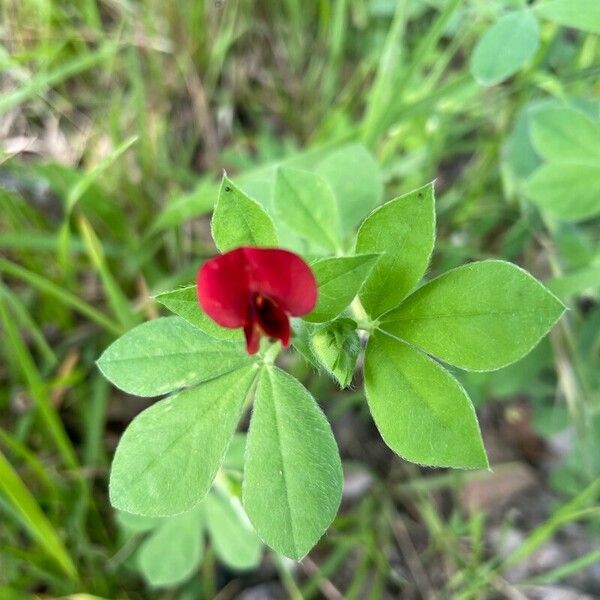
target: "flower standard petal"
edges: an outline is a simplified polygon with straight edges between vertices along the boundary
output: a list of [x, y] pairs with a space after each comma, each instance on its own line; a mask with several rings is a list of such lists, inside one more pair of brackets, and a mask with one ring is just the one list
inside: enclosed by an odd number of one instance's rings
[[315, 307], [317, 296], [317, 286], [315, 278], [310, 268], [301, 257], [289, 251], [276, 248], [263, 248], [245, 247], [244, 251], [249, 265], [249, 285], [253, 291], [261, 293], [277, 302], [282, 309], [291, 316], [300, 316], [308, 313]]
[[212, 258], [207, 261], [200, 267], [197, 277], [197, 289], [199, 302], [203, 311], [221, 326], [232, 328], [242, 327], [246, 323], [248, 304], [250, 300], [248, 284], [248, 265], [243, 247]]

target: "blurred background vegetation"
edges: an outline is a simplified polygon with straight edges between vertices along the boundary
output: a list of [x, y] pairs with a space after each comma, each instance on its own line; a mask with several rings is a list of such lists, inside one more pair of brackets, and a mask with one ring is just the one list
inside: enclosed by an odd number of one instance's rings
[[[102, 598], [591, 598], [600, 596], [600, 414], [600, 3], [596, 0], [214, 0], [0, 0], [0, 598], [58, 597], [79, 593]], [[492, 374], [457, 374], [475, 399], [493, 472], [455, 472], [419, 468], [392, 456], [370, 422], [357, 372], [355, 389], [344, 392], [292, 355], [289, 366], [311, 389], [332, 421], [345, 465], [345, 492], [341, 512], [321, 544], [299, 565], [263, 551], [241, 534], [243, 516], [212, 507], [204, 547], [199, 544], [202, 522], [142, 522], [115, 515], [106, 499], [109, 461], [123, 428], [148, 402], [113, 391], [94, 366], [95, 359], [112, 340], [137, 323], [161, 313], [151, 295], [190, 281], [202, 259], [214, 253], [207, 223], [223, 168], [252, 193], [252, 173], [281, 161], [299, 159], [308, 168], [327, 152], [349, 143], [363, 143], [380, 165], [387, 200], [436, 178], [438, 243], [430, 276], [475, 258], [501, 257], [517, 262], [549, 285], [571, 309], [549, 337], [522, 362]]]

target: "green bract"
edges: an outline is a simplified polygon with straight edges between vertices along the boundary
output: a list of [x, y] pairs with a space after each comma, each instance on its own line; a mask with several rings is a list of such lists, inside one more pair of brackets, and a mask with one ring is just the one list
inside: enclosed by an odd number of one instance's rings
[[[348, 238], [353, 226], [380, 199], [380, 175], [366, 149], [353, 144], [320, 158], [316, 169], [306, 164], [286, 165], [261, 174], [254, 189], [274, 191], [257, 203], [224, 177], [211, 228], [218, 247], [223, 250], [240, 245], [276, 245], [277, 235], [269, 210], [281, 219], [276, 225], [285, 246], [306, 249], [318, 284], [319, 296], [316, 308], [302, 319], [293, 319], [293, 347], [313, 366], [332, 376], [342, 388], [350, 385], [365, 342], [364, 381], [370, 412], [385, 442], [400, 456], [422, 465], [462, 468], [486, 468], [488, 464], [473, 406], [464, 389], [439, 361], [473, 371], [498, 369], [525, 356], [559, 319], [565, 307], [529, 273], [510, 263], [492, 260], [467, 264], [418, 285], [428, 269], [435, 238], [435, 208], [433, 183], [386, 203], [369, 213], [360, 226], [355, 241]], [[245, 528], [238, 496], [223, 494], [222, 486], [207, 495], [220, 468], [218, 480], [239, 462], [245, 465], [240, 499], [258, 537], [276, 551], [300, 560], [328, 529], [340, 505], [343, 481], [341, 461], [329, 423], [307, 388], [273, 364], [280, 347], [272, 343], [253, 356], [246, 355], [241, 331], [221, 328], [200, 311], [194, 285], [158, 295], [157, 300], [179, 316], [158, 319], [132, 329], [107, 349], [97, 363], [107, 378], [126, 392], [150, 397], [170, 393], [135, 418], [121, 439], [112, 465], [110, 495], [113, 505], [125, 512], [154, 517], [179, 515], [156, 527], [139, 559], [146, 576], [157, 585], [171, 577], [183, 577], [191, 564], [174, 552], [166, 572], [157, 557], [170, 528], [207, 529], [217, 553], [231, 565], [241, 568], [256, 562], [260, 548], [252, 527]], [[539, 115], [534, 126], [534, 142], [553, 167], [580, 169], [595, 151], [593, 138], [585, 133], [584, 116], [575, 120], [579, 139], [568, 142], [567, 114], [557, 111]], [[236, 442], [225, 460], [226, 451], [244, 413], [253, 404], [245, 453]], [[186, 538], [186, 553], [197, 561], [203, 547], [197, 538]], [[232, 539], [240, 536], [241, 553], [229, 555]], [[533, 192], [541, 175], [538, 169], [528, 183]], [[329, 251], [330, 256], [315, 259], [315, 254]]]
[[350, 385], [361, 347], [356, 322], [349, 318], [339, 318], [314, 330], [310, 339], [311, 356], [317, 361], [318, 365], [322, 367], [334, 377], [342, 388]]

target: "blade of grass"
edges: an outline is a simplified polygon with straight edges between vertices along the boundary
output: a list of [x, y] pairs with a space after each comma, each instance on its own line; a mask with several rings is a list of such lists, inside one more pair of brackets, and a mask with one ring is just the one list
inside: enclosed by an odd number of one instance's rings
[[544, 573], [527, 580], [523, 585], [540, 585], [553, 584], [582, 570], [589, 566], [593, 565], [600, 562], [600, 549], [596, 549], [584, 555]]
[[17, 278], [28, 283], [39, 290], [48, 294], [54, 297], [60, 302], [72, 308], [81, 314], [108, 331], [116, 335], [122, 334], [124, 330], [120, 325], [114, 322], [105, 315], [77, 297], [49, 280], [18, 265], [0, 257], [0, 271]]
[[272, 558], [278, 572], [279, 578], [282, 585], [285, 589], [288, 595], [291, 600], [303, 600], [303, 597], [292, 574], [288, 563], [288, 559], [284, 558], [273, 552]]
[[[15, 233], [0, 233], [0, 249], [7, 249], [23, 251], [40, 251], [57, 252], [59, 245], [59, 240], [56, 233], [46, 234], [34, 230], [28, 231], [25, 236], [23, 232]], [[78, 238], [71, 237], [70, 252], [74, 254], [81, 254], [86, 251], [85, 244]], [[114, 256], [120, 254], [119, 249], [113, 245], [105, 244], [103, 247], [106, 256]]]
[[331, 24], [329, 42], [330, 51], [327, 59], [324, 63], [324, 72], [322, 80], [324, 83], [324, 97], [329, 104], [333, 99], [338, 88], [344, 49], [347, 31], [348, 0], [340, 0], [333, 4], [333, 16]]
[[340, 569], [353, 549], [355, 544], [342, 542], [338, 544], [332, 552], [323, 563], [310, 577], [302, 587], [301, 593], [304, 600], [309, 600], [319, 594], [319, 587], [323, 579], [328, 579]]
[[70, 188], [66, 198], [65, 211], [65, 216], [58, 235], [59, 245], [59, 251], [58, 255], [60, 264], [65, 272], [70, 272], [69, 259], [71, 240], [71, 216], [76, 205], [86, 192], [95, 182], [100, 175], [105, 171], [133, 145], [138, 140], [138, 136], [131, 136], [111, 152], [89, 171], [79, 178], [74, 185]]
[[400, 91], [400, 96], [404, 98], [406, 90], [411, 84], [415, 75], [428, 61], [434, 52], [442, 34], [446, 28], [450, 20], [454, 15], [462, 0], [450, 0], [444, 7], [433, 24], [428, 28], [427, 33], [420, 41], [411, 55], [411, 60], [406, 68], [402, 73], [394, 88]]
[[74, 469], [78, 468], [78, 460], [72, 444], [67, 435], [61, 420], [53, 406], [47, 394], [46, 387], [27, 348], [21, 339], [14, 322], [7, 310], [4, 302], [0, 302], [0, 315], [7, 341], [7, 349], [13, 354], [27, 384], [31, 395], [34, 401], [40, 417], [48, 434], [59, 453], [64, 464], [67, 468]]
[[77, 222], [90, 259], [93, 265], [98, 272], [106, 292], [109, 304], [114, 314], [126, 330], [129, 329], [139, 322], [127, 298], [109, 269], [106, 263], [105, 257], [101, 243], [88, 220], [81, 214]]
[[30, 450], [20, 441], [0, 427], [0, 444], [4, 445], [13, 454], [23, 460], [31, 471], [50, 493], [56, 498], [58, 497], [58, 492], [54, 483], [48, 474], [43, 464], [34, 453]]
[[31, 97], [38, 95], [43, 92], [46, 88], [53, 86], [98, 64], [104, 61], [116, 51], [117, 46], [113, 44], [108, 44], [93, 52], [79, 56], [54, 70], [49, 72], [44, 71], [34, 76], [19, 87], [0, 97], [0, 116], [12, 108]]
[[600, 507], [589, 508], [588, 505], [596, 500], [600, 489], [600, 477], [572, 500], [561, 507], [545, 522], [536, 528], [518, 548], [501, 564], [499, 571], [501, 572], [507, 568], [516, 564], [532, 553], [543, 543], [553, 535], [557, 529], [573, 521], [600, 514]]
[[135, 135], [130, 137], [122, 143], [105, 157], [96, 165], [90, 171], [85, 173], [69, 191], [66, 201], [66, 210], [67, 214], [71, 214], [76, 204], [90, 187], [104, 171], [114, 164], [114, 162], [122, 156], [132, 145], [138, 141], [139, 136]]
[[388, 108], [392, 92], [395, 91], [392, 83], [399, 67], [402, 50], [402, 41], [404, 33], [407, 13], [407, 0], [398, 0], [392, 23], [386, 38], [372, 89], [368, 99], [362, 126], [362, 139], [368, 145], [373, 145], [377, 139], [379, 128], [379, 123], [383, 114]]
[[70, 579], [77, 579], [77, 571], [73, 562], [55, 530], [42, 511], [36, 501], [2, 452], [0, 452], [0, 490], [14, 508], [23, 524], [30, 534], [47, 553], [60, 567]]
[[86, 408], [85, 431], [86, 429], [83, 451], [83, 461], [85, 465], [92, 466], [97, 466], [105, 464], [105, 459], [102, 444], [103, 444], [104, 424], [108, 399], [108, 392], [109, 388], [107, 380], [103, 377], [99, 376], [92, 381], [91, 400], [90, 405]]
[[57, 364], [57, 358], [54, 352], [50, 347], [43, 334], [35, 322], [29, 314], [26, 308], [17, 296], [6, 286], [0, 282], [0, 296], [5, 298], [7, 302], [11, 306], [13, 313], [22, 327], [27, 330], [38, 348], [40, 353], [44, 358], [50, 367]]

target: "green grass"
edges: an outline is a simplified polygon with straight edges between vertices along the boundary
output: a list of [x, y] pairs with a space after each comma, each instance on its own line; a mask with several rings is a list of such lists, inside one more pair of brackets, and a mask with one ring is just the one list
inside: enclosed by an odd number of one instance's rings
[[[509, 584], [510, 571], [575, 520], [588, 541], [597, 536], [600, 439], [600, 336], [598, 218], [573, 226], [551, 221], [526, 202], [511, 169], [519, 157], [506, 149], [521, 111], [535, 101], [547, 99], [593, 105], [599, 94], [600, 37], [541, 20], [541, 46], [532, 60], [503, 85], [483, 89], [469, 74], [469, 57], [486, 26], [519, 0], [376, 0], [217, 2], [6, 0], [0, 4], [1, 126], [5, 142], [0, 169], [0, 598], [39, 593], [55, 596], [83, 592], [100, 597], [208, 598], [222, 586], [219, 568], [210, 554], [193, 583], [171, 592], [150, 591], [127, 562], [133, 549], [119, 535], [107, 497], [108, 464], [119, 434], [137, 409], [106, 385], [93, 364], [104, 348], [121, 333], [160, 311], [150, 294], [192, 281], [199, 261], [211, 254], [206, 222], [223, 168], [236, 180], [302, 151], [309, 157], [348, 141], [363, 141], [382, 165], [388, 199], [437, 178], [439, 238], [432, 274], [476, 258], [503, 257], [518, 262], [546, 281], [569, 305], [570, 311], [537, 362], [464, 380], [481, 408], [522, 399], [533, 412], [533, 424], [558, 420], [557, 429], [576, 431], [574, 454], [550, 473], [539, 473], [555, 508], [541, 507], [538, 522], [523, 526], [524, 540], [508, 560], [495, 555], [490, 544], [491, 519], [463, 511], [457, 497], [473, 475], [426, 472], [380, 455], [346, 449], [344, 459], [371, 473], [374, 483], [365, 496], [340, 513], [326, 539], [298, 571], [276, 558], [276, 578], [290, 597], [380, 598], [384, 593], [463, 598], [526, 593], [526, 585], [574, 584], [574, 576], [599, 558], [592, 550], [545, 572]], [[321, 399], [337, 426], [347, 418], [359, 428], [368, 422], [361, 393], [342, 393], [298, 363], [291, 366]], [[509, 509], [498, 517], [502, 527], [511, 528]], [[551, 439], [552, 432], [540, 426], [541, 436]], [[240, 588], [248, 580], [234, 575]]]

